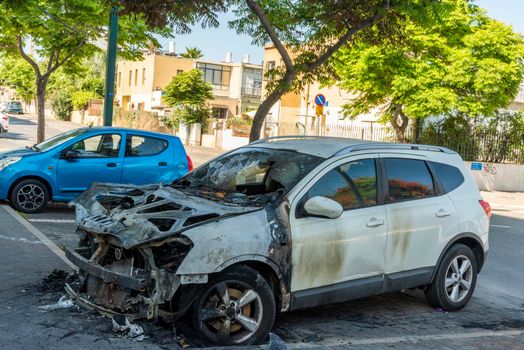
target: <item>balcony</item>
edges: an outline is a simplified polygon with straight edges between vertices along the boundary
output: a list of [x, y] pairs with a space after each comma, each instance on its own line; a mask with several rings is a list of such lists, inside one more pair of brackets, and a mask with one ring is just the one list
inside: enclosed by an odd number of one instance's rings
[[255, 97], [260, 98], [262, 94], [262, 90], [261, 86], [242, 86], [241, 89], [241, 95], [244, 96]]

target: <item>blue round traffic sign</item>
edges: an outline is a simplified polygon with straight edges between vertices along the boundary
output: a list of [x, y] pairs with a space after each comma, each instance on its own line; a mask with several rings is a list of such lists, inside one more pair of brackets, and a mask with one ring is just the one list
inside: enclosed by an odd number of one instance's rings
[[315, 97], [314, 101], [317, 106], [324, 106], [326, 102], [326, 97], [322, 94], [317, 94]]

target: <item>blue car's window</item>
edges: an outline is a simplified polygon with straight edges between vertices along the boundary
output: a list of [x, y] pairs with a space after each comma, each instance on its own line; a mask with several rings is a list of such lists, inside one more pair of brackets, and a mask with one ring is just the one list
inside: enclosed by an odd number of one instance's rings
[[44, 151], [50, 149], [66, 142], [76, 137], [89, 132], [90, 131], [86, 129], [75, 129], [55, 136], [33, 147], [40, 151]]
[[131, 135], [127, 135], [125, 156], [127, 157], [146, 156], [158, 154], [162, 152], [167, 148], [168, 144], [166, 140], [158, 138], [145, 136]]
[[71, 146], [70, 150], [79, 152], [76, 158], [99, 158], [118, 157], [120, 146], [121, 136], [118, 134], [104, 134], [102, 135], [97, 135], [77, 142]]

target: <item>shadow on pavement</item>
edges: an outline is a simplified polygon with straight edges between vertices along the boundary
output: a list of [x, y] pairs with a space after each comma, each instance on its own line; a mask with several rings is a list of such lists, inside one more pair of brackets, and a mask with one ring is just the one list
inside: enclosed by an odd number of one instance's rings
[[32, 120], [26, 119], [19, 116], [17, 116], [9, 115], [10, 119], [10, 124], [15, 125], [36, 125], [36, 122]]

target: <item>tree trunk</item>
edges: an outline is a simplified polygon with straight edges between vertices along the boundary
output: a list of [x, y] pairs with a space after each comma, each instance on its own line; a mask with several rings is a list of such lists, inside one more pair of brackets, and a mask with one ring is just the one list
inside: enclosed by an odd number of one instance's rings
[[390, 122], [395, 132], [397, 142], [405, 143], [406, 141], [405, 135], [405, 131], [408, 125], [408, 120], [407, 116], [403, 113], [401, 105], [397, 105], [394, 111]]
[[46, 93], [47, 77], [37, 77], [36, 86], [37, 116], [37, 143], [42, 143], [45, 139], [45, 97]]
[[269, 94], [256, 111], [250, 133], [249, 141], [253, 142], [260, 139], [261, 131], [264, 121], [268, 113], [274, 104], [286, 93], [290, 90], [292, 82], [297, 74], [293, 71], [287, 71], [285, 75], [283, 80], [275, 90]]

